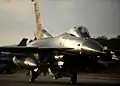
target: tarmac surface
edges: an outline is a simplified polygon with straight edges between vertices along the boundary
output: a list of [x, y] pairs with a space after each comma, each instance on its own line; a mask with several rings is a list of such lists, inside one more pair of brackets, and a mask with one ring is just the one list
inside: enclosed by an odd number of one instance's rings
[[[27, 85], [32, 86], [70, 86], [69, 78], [61, 78], [57, 80], [55, 80], [51, 77], [47, 76], [40, 76], [39, 79], [38, 77], [34, 83], [29, 83], [28, 80], [28, 76], [26, 76], [26, 73], [16, 73], [12, 75], [0, 75], [0, 86], [29, 86]], [[72, 86], [103, 86], [101, 85], [108, 86], [120, 86], [120, 77], [119, 77], [116, 75], [99, 74], [98, 74], [79, 74], [78, 77], [78, 83], [75, 85]]]

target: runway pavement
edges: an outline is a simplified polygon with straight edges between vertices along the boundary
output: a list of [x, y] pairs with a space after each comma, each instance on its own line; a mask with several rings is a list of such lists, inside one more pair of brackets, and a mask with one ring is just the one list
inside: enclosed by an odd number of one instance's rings
[[[27, 85], [32, 86], [70, 86], [69, 79], [70, 78], [63, 78], [56, 80], [55, 80], [51, 77], [47, 76], [43, 77], [45, 76], [41, 76], [37, 79], [36, 80], [34, 83], [28, 83], [28, 75], [27, 77], [25, 73], [15, 73], [17, 74], [9, 75], [0, 75], [0, 86], [29, 86]], [[95, 86], [101, 86], [103, 85], [106, 86], [104, 85], [109, 86], [120, 86], [120, 78], [115, 76], [102, 75], [98, 74], [79, 74], [78, 77], [78, 83], [75, 85], [73, 86], [90, 86], [88, 85]]]

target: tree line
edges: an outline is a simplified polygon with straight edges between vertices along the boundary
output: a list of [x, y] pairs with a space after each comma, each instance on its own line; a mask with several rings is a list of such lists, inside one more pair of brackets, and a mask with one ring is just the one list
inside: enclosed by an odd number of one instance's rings
[[95, 38], [98, 42], [104, 46], [105, 46], [109, 49], [120, 50], [120, 35], [116, 36], [118, 37], [108, 39], [106, 36], [100, 36], [96, 38]]

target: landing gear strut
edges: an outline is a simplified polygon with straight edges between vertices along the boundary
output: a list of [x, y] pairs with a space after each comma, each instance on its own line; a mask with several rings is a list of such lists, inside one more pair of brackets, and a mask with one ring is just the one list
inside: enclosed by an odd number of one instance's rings
[[77, 82], [77, 73], [73, 73], [70, 79], [70, 84], [76, 84]]
[[30, 83], [34, 82], [37, 77], [38, 77], [39, 73], [34, 71], [35, 70], [31, 70], [29, 76], [29, 81]]

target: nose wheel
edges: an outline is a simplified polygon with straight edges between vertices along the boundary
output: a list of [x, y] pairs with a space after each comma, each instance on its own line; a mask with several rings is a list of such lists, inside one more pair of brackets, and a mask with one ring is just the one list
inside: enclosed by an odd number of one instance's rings
[[29, 81], [30, 83], [34, 82], [37, 77], [38, 77], [39, 73], [34, 71], [35, 70], [30, 70], [29, 77]]
[[73, 73], [70, 79], [70, 84], [76, 84], [77, 82], [77, 73]]

